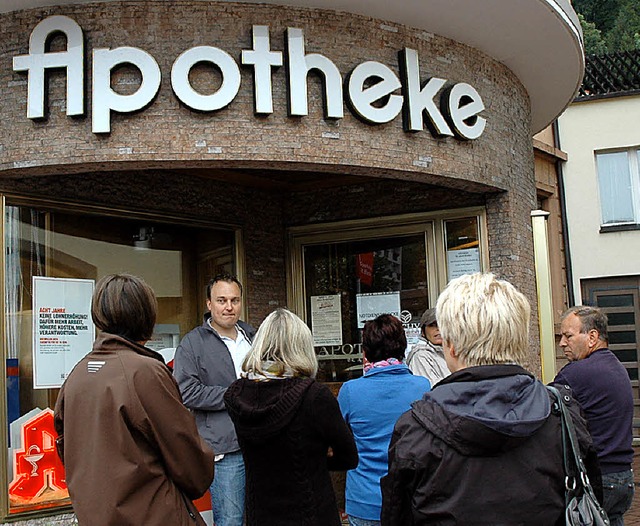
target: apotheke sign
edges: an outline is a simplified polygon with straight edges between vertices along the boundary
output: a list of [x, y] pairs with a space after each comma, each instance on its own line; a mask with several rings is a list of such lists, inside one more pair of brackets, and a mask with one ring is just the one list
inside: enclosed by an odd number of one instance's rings
[[[487, 120], [479, 115], [485, 107], [479, 94], [471, 85], [461, 82], [445, 87], [447, 79], [432, 77], [423, 85], [421, 81], [418, 52], [407, 47], [400, 52], [400, 77], [386, 65], [373, 61], [363, 62], [354, 68], [343, 83], [341, 72], [330, 59], [320, 54], [306, 54], [303, 30], [288, 27], [285, 37], [289, 116], [308, 116], [308, 98], [307, 77], [311, 71], [323, 77], [325, 119], [340, 119], [344, 117], [344, 101], [357, 117], [370, 124], [380, 124], [392, 121], [404, 110], [403, 122], [405, 131], [418, 132], [428, 127], [434, 136], [453, 136], [465, 140], [477, 139], [484, 131]], [[52, 16], [37, 24], [30, 37], [29, 54], [13, 57], [13, 70], [28, 73], [27, 118], [42, 119], [45, 115], [45, 76], [48, 69], [65, 69], [67, 80], [67, 116], [81, 116], [85, 114], [84, 41], [82, 28], [71, 18], [64, 16]], [[129, 113], [141, 110], [151, 104], [160, 88], [162, 74], [156, 59], [143, 49], [125, 46], [113, 49], [103, 48], [93, 49], [91, 89], [92, 103], [92, 131], [97, 134], [111, 132], [111, 112]], [[238, 94], [241, 84], [241, 74], [236, 60], [226, 52], [214, 46], [196, 46], [185, 51], [177, 57], [171, 69], [171, 83], [174, 94], [186, 106], [199, 112], [213, 112], [228, 106]], [[284, 65], [283, 52], [271, 50], [268, 26], [256, 25], [252, 28], [253, 48], [241, 51], [241, 65], [253, 68], [255, 114], [266, 115], [273, 113], [272, 70]], [[201, 94], [192, 87], [188, 77], [191, 70], [198, 63], [210, 63], [221, 72], [222, 84], [213, 94]], [[142, 78], [141, 84], [134, 93], [126, 95], [118, 93], [111, 88], [112, 71], [123, 64], [130, 64], [139, 70]], [[54, 33], [63, 33], [67, 39], [67, 50], [47, 53], [45, 44]]]

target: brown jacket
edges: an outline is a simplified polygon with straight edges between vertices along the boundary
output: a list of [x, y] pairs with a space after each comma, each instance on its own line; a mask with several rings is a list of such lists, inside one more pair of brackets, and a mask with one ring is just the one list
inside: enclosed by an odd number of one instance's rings
[[190, 500], [200, 497], [209, 488], [214, 472], [213, 452], [199, 437], [193, 417], [182, 403], [178, 388], [169, 369], [154, 351], [111, 334], [101, 333], [94, 344], [93, 350], [76, 365], [62, 387], [55, 408], [55, 427], [59, 437], [59, 451], [65, 465], [66, 480], [79, 525], [102, 526], [205, 526], [204, 522]]

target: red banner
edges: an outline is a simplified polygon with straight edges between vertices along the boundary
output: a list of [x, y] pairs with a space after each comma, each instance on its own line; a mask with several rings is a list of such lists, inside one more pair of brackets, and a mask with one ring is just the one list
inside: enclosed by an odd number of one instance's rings
[[356, 263], [357, 271], [357, 275], [361, 283], [371, 286], [373, 281], [373, 271], [374, 253], [372, 252], [357, 254], [357, 265]]

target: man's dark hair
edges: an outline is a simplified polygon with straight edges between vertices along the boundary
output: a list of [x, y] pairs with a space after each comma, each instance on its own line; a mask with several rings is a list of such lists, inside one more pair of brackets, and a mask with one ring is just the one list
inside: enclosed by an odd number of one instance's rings
[[407, 346], [407, 342], [404, 329], [399, 319], [389, 314], [383, 314], [372, 320], [366, 322], [363, 331], [363, 340], [362, 344], [366, 359], [372, 363], [384, 360], [388, 358], [395, 358], [399, 360], [403, 360], [405, 351]]
[[587, 333], [591, 330], [595, 329], [599, 334], [599, 339], [608, 344], [608, 319], [605, 313], [597, 307], [589, 306], [576, 306], [567, 310], [562, 316], [562, 320], [566, 319], [569, 315], [574, 314], [581, 320], [581, 333]]
[[240, 294], [242, 295], [242, 286], [240, 282], [237, 277], [231, 274], [227, 273], [222, 273], [213, 277], [209, 282], [207, 286], [206, 293], [206, 298], [210, 300], [211, 290], [215, 283], [222, 281], [229, 283], [233, 283], [237, 284], [240, 290]]

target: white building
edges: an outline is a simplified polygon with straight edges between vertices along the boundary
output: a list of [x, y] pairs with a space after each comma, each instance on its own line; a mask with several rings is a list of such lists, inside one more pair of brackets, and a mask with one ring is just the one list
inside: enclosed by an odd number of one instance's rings
[[600, 306], [609, 316], [610, 346], [629, 371], [635, 393], [638, 399], [638, 343], [640, 339], [640, 127], [637, 122], [640, 111], [640, 51], [587, 57], [586, 73], [580, 95], [558, 120], [560, 146], [569, 157], [563, 168], [568, 241], [569, 279], [572, 285], [574, 303]]

